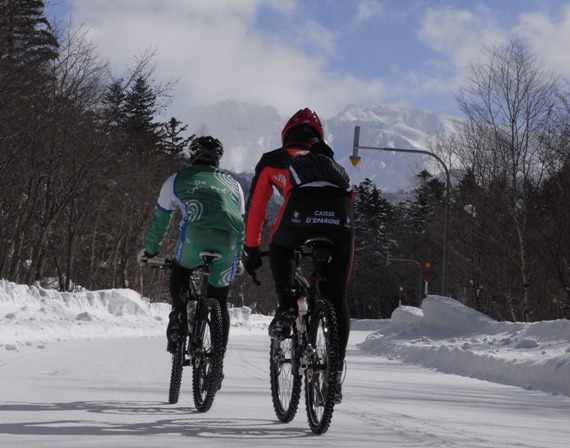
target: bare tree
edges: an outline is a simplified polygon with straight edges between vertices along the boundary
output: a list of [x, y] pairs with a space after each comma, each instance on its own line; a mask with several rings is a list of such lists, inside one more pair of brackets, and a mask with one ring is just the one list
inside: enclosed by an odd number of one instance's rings
[[[484, 49], [483, 58], [470, 64], [471, 74], [468, 84], [457, 97], [459, 106], [466, 117], [466, 122], [458, 126], [460, 143], [452, 148], [464, 169], [472, 173], [478, 185], [492, 194], [497, 206], [493, 212], [499, 211], [502, 216], [495, 237], [508, 261], [504, 264], [503, 279], [498, 285], [504, 285], [503, 300], [512, 302], [513, 317], [522, 317], [528, 321], [535, 305], [530, 296], [533, 276], [531, 255], [529, 248], [531, 239], [529, 222], [535, 218], [536, 210], [533, 202], [537, 191], [545, 180], [548, 169], [556, 159], [552, 147], [552, 142], [556, 135], [553, 123], [554, 114], [561, 108], [560, 83], [556, 76], [544, 70], [541, 64], [522, 40], [514, 37], [503, 44]], [[510, 281], [512, 266], [516, 267], [520, 295], [516, 294]]]

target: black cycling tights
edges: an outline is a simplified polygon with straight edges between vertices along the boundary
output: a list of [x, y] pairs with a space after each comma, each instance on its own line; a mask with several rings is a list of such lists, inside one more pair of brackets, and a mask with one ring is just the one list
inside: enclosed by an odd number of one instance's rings
[[[350, 331], [350, 315], [345, 293], [351, 266], [352, 250], [352, 241], [349, 237], [344, 241], [336, 241], [333, 248], [331, 262], [326, 265], [328, 270], [324, 273], [326, 280], [320, 282], [319, 286], [322, 297], [328, 299], [334, 306], [338, 321], [340, 356], [344, 359]], [[295, 263], [294, 250], [271, 242], [269, 249], [270, 264], [275, 283], [276, 291], [282, 305], [289, 305], [285, 302], [293, 299], [291, 292], [294, 288]]]

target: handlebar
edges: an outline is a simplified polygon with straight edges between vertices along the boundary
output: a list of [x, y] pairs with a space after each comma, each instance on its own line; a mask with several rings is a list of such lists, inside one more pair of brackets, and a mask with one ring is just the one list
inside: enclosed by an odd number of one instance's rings
[[172, 268], [174, 264], [174, 260], [169, 258], [166, 258], [155, 257], [151, 258], [148, 258], [145, 263], [142, 263], [142, 265], [148, 265], [152, 268], [165, 269], [170, 269]]
[[[151, 266], [151, 268], [158, 268], [162, 269], [167, 268], [172, 268], [175, 263], [175, 259], [169, 258], [151, 257], [153, 258], [144, 258], [140, 260], [140, 264], [142, 265], [146, 264]], [[217, 251], [204, 250], [199, 252], [199, 256], [202, 260], [203, 264], [200, 267], [208, 268], [212, 262], [214, 262], [222, 258], [222, 254]]]

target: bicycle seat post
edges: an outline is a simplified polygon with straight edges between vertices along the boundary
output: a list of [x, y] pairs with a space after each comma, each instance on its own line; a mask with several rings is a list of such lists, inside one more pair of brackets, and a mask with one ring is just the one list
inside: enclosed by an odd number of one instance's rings
[[314, 237], [316, 238], [311, 238], [305, 241], [304, 245], [310, 249], [310, 254], [312, 261], [312, 270], [313, 268], [312, 276], [313, 281], [320, 281], [326, 279], [321, 276], [323, 272], [323, 265], [330, 262], [332, 255], [332, 248], [334, 245], [333, 241], [324, 237]]

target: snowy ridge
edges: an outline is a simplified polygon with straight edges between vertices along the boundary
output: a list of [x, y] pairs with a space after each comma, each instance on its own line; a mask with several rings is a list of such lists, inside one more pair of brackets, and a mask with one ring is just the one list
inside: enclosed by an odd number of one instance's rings
[[[353, 320], [351, 329], [370, 333], [358, 348], [377, 355], [406, 363], [417, 364], [443, 372], [557, 394], [570, 395], [570, 320], [562, 320], [527, 323], [498, 322], [451, 299], [439, 296], [430, 296], [422, 303], [422, 309], [404, 306], [395, 310], [390, 320]], [[38, 285], [24, 286], [0, 279], [0, 350], [21, 350], [33, 346], [42, 348], [48, 343], [60, 340], [100, 338], [163, 337], [171, 305], [151, 303], [135, 291], [127, 289], [115, 289], [89, 292], [65, 293], [45, 289]], [[231, 328], [230, 335], [240, 333], [265, 333], [271, 317], [253, 314], [248, 306], [230, 309]]]
[[455, 300], [438, 296], [429, 296], [422, 305], [422, 309], [407, 307], [401, 307], [395, 310], [389, 323], [361, 344], [360, 348], [382, 356], [428, 367], [441, 371], [534, 390], [570, 395], [570, 320], [561, 320], [530, 323], [497, 322], [480, 313], [464, 306]]
[[252, 173], [258, 160], [264, 152], [277, 148], [281, 145], [281, 129], [287, 119], [279, 116], [273, 107], [253, 105], [232, 100], [228, 100], [208, 106], [195, 106], [190, 108], [186, 119], [193, 129], [189, 130], [197, 135], [210, 134], [219, 139], [224, 144], [224, 155], [221, 161], [221, 167], [236, 172], [248, 172]]
[[454, 117], [419, 109], [412, 109], [389, 106], [363, 106], [351, 105], [338, 115], [326, 122], [332, 136], [332, 143], [339, 161], [347, 170], [353, 184], [357, 184], [366, 178], [372, 179], [379, 188], [385, 191], [394, 191], [400, 188], [409, 190], [410, 180], [419, 171], [419, 167], [427, 165], [435, 174], [441, 170], [431, 157], [394, 151], [366, 150], [361, 149], [359, 153], [361, 160], [357, 166], [353, 167], [349, 159], [353, 149], [354, 139], [354, 127], [360, 125], [360, 146], [379, 148], [391, 148], [427, 150], [429, 141], [438, 135], [445, 136], [452, 132]]
[[[352, 153], [354, 130], [355, 125], [361, 125], [361, 146], [368, 146], [426, 150], [428, 140], [438, 135], [447, 135], [452, 131], [454, 117], [425, 110], [391, 106], [377, 105], [372, 106], [348, 105], [342, 112], [331, 118], [320, 117], [325, 131], [325, 140], [333, 147], [336, 157], [348, 172], [353, 184], [358, 184], [367, 177], [376, 180], [379, 188], [393, 191], [408, 184], [409, 173], [415, 171], [423, 156], [398, 153], [367, 151], [361, 153], [362, 160], [356, 169], [348, 159]], [[220, 139], [224, 145], [225, 151], [220, 166], [235, 172], [253, 172], [255, 165], [263, 153], [281, 146], [281, 131], [289, 117], [280, 116], [273, 107], [243, 103], [232, 99], [207, 106], [197, 106], [190, 108], [185, 120], [191, 125], [189, 132], [199, 134], [209, 133]], [[311, 105], [300, 105], [299, 107], [311, 107]], [[434, 163], [428, 158], [427, 163]]]

